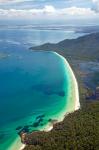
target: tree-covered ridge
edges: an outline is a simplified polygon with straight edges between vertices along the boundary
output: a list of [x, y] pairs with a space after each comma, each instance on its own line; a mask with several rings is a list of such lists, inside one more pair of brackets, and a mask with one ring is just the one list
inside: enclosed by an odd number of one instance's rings
[[35, 132], [30, 134], [26, 136], [25, 141], [28, 145], [24, 150], [99, 150], [99, 101], [93, 101], [95, 102], [86, 103], [86, 105], [81, 109], [75, 112], [70, 114], [66, 117], [65, 117], [64, 121], [55, 125], [54, 124], [54, 129], [51, 131], [46, 133], [44, 132]]
[[65, 57], [67, 58], [70, 57], [74, 58], [87, 59], [98, 59], [99, 61], [99, 33], [94, 33], [80, 37], [76, 39], [69, 39], [71, 40], [67, 39], [62, 41], [56, 44], [50, 43], [46, 43], [40, 46], [34, 47], [31, 48], [34, 50], [50, 50], [55, 51], [59, 53]]

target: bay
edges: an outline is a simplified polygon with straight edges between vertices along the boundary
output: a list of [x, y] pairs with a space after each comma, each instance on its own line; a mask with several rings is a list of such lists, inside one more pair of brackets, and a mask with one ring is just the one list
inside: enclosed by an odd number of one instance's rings
[[[57, 55], [53, 52], [35, 51], [30, 51], [28, 47], [38, 45], [49, 41], [53, 42], [57, 42], [66, 38], [81, 36], [74, 32], [58, 31], [36, 30], [32, 30], [4, 29], [0, 31], [0, 149], [3, 150], [7, 150], [7, 149], [11, 150], [11, 146], [19, 136], [18, 134], [22, 131], [30, 132], [36, 130], [40, 130], [44, 128], [49, 123], [53, 120], [57, 119], [57, 117], [61, 115], [61, 113], [67, 105], [68, 101], [68, 94], [70, 93], [69, 88], [68, 77], [69, 79], [68, 70], [68, 66], [66, 71], [65, 65], [63, 59]], [[17, 149], [20, 145], [20, 142], [18, 142]]]

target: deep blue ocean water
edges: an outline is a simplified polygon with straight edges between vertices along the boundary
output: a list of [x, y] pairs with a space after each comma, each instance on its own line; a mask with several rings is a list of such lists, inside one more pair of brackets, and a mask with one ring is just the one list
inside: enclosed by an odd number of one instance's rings
[[4, 29], [0, 31], [0, 150], [4, 150], [9, 149], [9, 147], [13, 142], [18, 135], [19, 132], [23, 130], [23, 131], [30, 132], [34, 130], [38, 130], [48, 123], [52, 119], [63, 109], [66, 104], [66, 100], [68, 91], [68, 81], [66, 75], [66, 69], [64, 72], [64, 63], [62, 59], [53, 52], [46, 52], [42, 51], [38, 52], [29, 50], [29, 47], [37, 45], [51, 41], [52, 42], [57, 42], [66, 38], [75, 38], [81, 35], [80, 33], [76, 33], [71, 31], [70, 32], [54, 30], [38, 30], [26, 29], [22, 30], [16, 29]]

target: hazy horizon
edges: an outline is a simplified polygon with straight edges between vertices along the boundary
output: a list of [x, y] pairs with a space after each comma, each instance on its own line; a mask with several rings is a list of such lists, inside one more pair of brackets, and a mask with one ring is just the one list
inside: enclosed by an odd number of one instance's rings
[[30, 1], [24, 0], [0, 0], [0, 24], [6, 23], [6, 24], [10, 23], [15, 24], [22, 23], [27, 24], [28, 21], [28, 23], [37, 24], [57, 24], [76, 25], [99, 25], [99, 1], [97, 0], [55, 0], [28, 0]]

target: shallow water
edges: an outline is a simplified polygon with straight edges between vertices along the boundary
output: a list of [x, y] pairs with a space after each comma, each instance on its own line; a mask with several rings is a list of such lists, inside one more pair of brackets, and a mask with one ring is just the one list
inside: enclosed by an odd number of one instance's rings
[[[1, 82], [0, 97], [1, 101], [0, 102], [0, 124], [1, 128], [5, 126], [6, 129], [8, 125], [10, 129], [10, 124], [17, 122], [16, 123], [20, 124], [15, 126], [15, 124], [14, 123], [13, 130], [11, 126], [11, 131], [6, 131], [7, 136], [10, 136], [10, 132], [13, 132], [18, 126], [22, 126], [22, 130], [26, 125], [30, 126], [30, 131], [34, 129], [35, 130], [41, 126], [48, 122], [49, 119], [51, 119], [51, 114], [52, 116], [62, 110], [67, 95], [66, 94], [67, 87], [65, 85], [69, 86], [68, 85], [67, 79], [64, 75], [63, 61], [57, 56], [54, 53], [50, 52], [31, 52], [31, 54], [30, 55], [21, 57], [21, 59], [18, 58], [13, 56], [9, 56], [8, 58], [0, 60], [0, 84]], [[33, 118], [31, 123], [27, 124], [27, 122], [23, 121], [23, 123], [19, 123], [22, 122], [23, 118], [28, 120], [28, 117], [32, 117]], [[40, 115], [43, 115], [43, 117], [35, 118]], [[31, 127], [36, 121], [36, 123], [33, 128]]]

